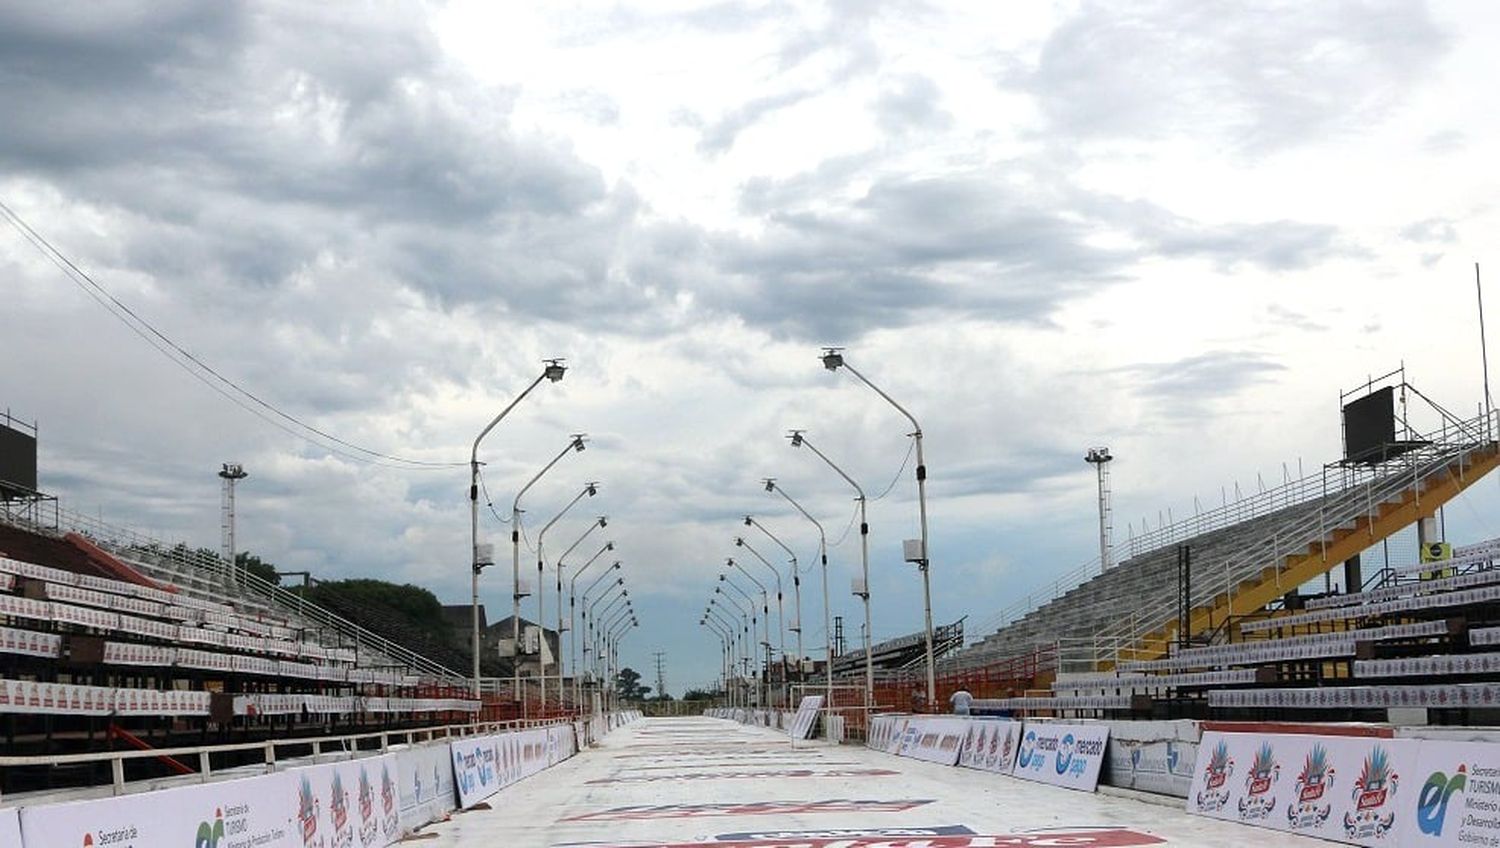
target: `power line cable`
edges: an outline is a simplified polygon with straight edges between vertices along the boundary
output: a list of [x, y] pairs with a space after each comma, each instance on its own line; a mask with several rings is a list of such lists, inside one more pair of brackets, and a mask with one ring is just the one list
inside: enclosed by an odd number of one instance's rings
[[[168, 359], [240, 407], [295, 437], [351, 460], [407, 470], [438, 470], [465, 466], [466, 462], [436, 462], [409, 458], [373, 450], [337, 437], [286, 412], [225, 376], [191, 352], [175, 342], [95, 280], [33, 228], [1, 199], [0, 213], [15, 230], [97, 303]], [[299, 432], [263, 414], [263, 410], [306, 432]], [[313, 434], [333, 445], [319, 441], [308, 434]], [[260, 410], [246, 404], [241, 398], [246, 399]], [[232, 390], [238, 397], [225, 391], [222, 386]]]
[[887, 496], [892, 491], [899, 481], [904, 473], [913, 455], [915, 447], [915, 439], [910, 439], [908, 451], [900, 467], [889, 484], [882, 493], [872, 499], [876, 501], [880, 500]]

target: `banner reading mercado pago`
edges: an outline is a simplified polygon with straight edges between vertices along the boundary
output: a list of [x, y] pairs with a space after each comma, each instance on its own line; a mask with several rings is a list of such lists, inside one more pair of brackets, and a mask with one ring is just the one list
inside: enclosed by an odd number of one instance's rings
[[1305, 835], [1368, 846], [1417, 844], [1403, 837], [1414, 815], [1420, 789], [1419, 744], [1416, 740], [1288, 734], [1230, 733], [1204, 732], [1186, 809], [1192, 813]]
[[1026, 721], [1024, 726], [1012, 774], [1019, 778], [1092, 792], [1096, 789], [1110, 730], [1106, 725], [1080, 725]]
[[290, 772], [257, 777], [180, 787], [165, 791], [23, 808], [20, 815], [23, 844], [30, 846], [65, 847], [92, 845], [114, 848], [161, 848], [179, 845], [245, 845], [260, 848], [327, 848], [327, 843], [305, 842], [298, 824], [298, 807], [289, 800]]

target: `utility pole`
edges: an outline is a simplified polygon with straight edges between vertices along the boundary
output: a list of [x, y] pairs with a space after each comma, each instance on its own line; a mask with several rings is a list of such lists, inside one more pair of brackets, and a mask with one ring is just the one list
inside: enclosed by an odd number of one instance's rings
[[656, 669], [656, 688], [658, 700], [664, 696], [666, 691], [664, 673], [664, 652], [654, 652], [653, 655], [655, 659]]

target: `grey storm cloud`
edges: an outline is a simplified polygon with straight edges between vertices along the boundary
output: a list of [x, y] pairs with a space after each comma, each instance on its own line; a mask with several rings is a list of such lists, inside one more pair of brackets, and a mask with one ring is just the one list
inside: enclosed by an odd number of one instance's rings
[[1424, 3], [1407, 0], [1350, 0], [1333, 3], [1276, 2], [1251, 4], [1189, 0], [1151, 0], [1126, 4], [1086, 2], [1046, 39], [1033, 66], [1008, 68], [1003, 82], [1035, 95], [1047, 121], [1047, 133], [1087, 139], [1217, 136], [1246, 152], [1276, 150], [1348, 131], [1386, 114], [1445, 52], [1451, 41]]
[[1262, 383], [1285, 371], [1286, 367], [1265, 354], [1252, 351], [1221, 350], [1205, 352], [1169, 362], [1137, 365], [1116, 369], [1117, 373], [1131, 381], [1141, 396], [1154, 401], [1153, 407], [1159, 417], [1186, 418], [1201, 413], [1206, 406], [1222, 399], [1231, 398], [1254, 386]]

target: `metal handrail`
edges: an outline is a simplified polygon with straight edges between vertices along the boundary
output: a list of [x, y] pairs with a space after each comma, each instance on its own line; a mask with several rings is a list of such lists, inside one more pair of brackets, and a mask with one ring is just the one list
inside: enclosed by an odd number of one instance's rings
[[[111, 764], [113, 795], [125, 794], [124, 763], [131, 760], [197, 757], [199, 782], [207, 782], [211, 774], [210, 757], [215, 754], [260, 750], [265, 752], [264, 765], [268, 773], [274, 771], [277, 763], [276, 750], [283, 748], [311, 747], [313, 757], [322, 756], [324, 746], [337, 746], [350, 753], [359, 754], [359, 741], [379, 739], [378, 753], [388, 753], [394, 738], [407, 745], [444, 739], [463, 738], [493, 733], [572, 723], [570, 719], [516, 719], [499, 722], [485, 722], [333, 736], [266, 740], [262, 742], [235, 743], [146, 750], [128, 749], [70, 754], [40, 755], [0, 755], [0, 768], [61, 765], [107, 762]], [[81, 791], [92, 787], [75, 787]]]
[[[416, 672], [434, 678], [431, 682], [460, 684], [466, 679], [457, 672], [342, 617], [288, 590], [248, 573], [237, 573], [218, 555], [208, 556], [184, 545], [181, 549], [156, 538], [58, 506], [56, 516], [59, 528], [78, 532], [121, 559], [155, 572], [173, 572], [163, 563], [171, 563], [184, 571], [177, 576], [189, 576], [243, 589], [250, 598], [258, 595], [289, 614], [295, 614], [335, 632], [353, 642], [356, 649], [367, 647]], [[0, 520], [25, 523], [33, 531], [48, 530], [18, 516], [0, 516]], [[154, 564], [145, 561], [148, 557], [165, 561]]]
[[[1223, 505], [1157, 528], [1111, 546], [1111, 560], [1124, 568], [1128, 560], [1151, 553], [1169, 545], [1327, 496], [1324, 468], [1297, 479], [1245, 496]], [[1086, 583], [1099, 573], [1100, 558], [1096, 556], [1085, 563], [1070, 570], [1047, 585], [1004, 608], [971, 630], [976, 644], [1006, 626]], [[1455, 434], [1467, 438], [1479, 438], [1479, 444], [1484, 444], [1483, 433], [1494, 431], [1485, 427], [1487, 416], [1481, 415], [1465, 421], [1443, 419], [1443, 427], [1423, 436], [1436, 446], [1449, 445], [1449, 438]]]
[[[1363, 500], [1367, 510], [1434, 477], [1447, 472], [1455, 459], [1461, 462], [1472, 451], [1486, 447], [1488, 443], [1448, 445], [1436, 441], [1429, 447], [1402, 457], [1395, 463], [1411, 467], [1410, 473], [1403, 469], [1378, 475], [1372, 470], [1367, 480], [1323, 496], [1325, 501], [1337, 504]], [[1119, 651], [1132, 649], [1146, 636], [1159, 629], [1176, 606], [1176, 597], [1157, 599], [1152, 606], [1136, 611], [1115, 630], [1102, 632], [1086, 640], [1094, 646], [1090, 653], [1094, 659], [1120, 659]], [[1223, 582], [1212, 578], [1197, 582], [1195, 597], [1189, 598], [1189, 607], [1195, 609], [1219, 595], [1221, 588], [1231, 597], [1251, 572], [1264, 567], [1266, 539], [1263, 535], [1260, 544], [1222, 562]], [[1327, 539], [1328, 532], [1337, 528], [1327, 526], [1327, 506], [1321, 506], [1316, 513], [1295, 515], [1270, 534], [1271, 541], [1285, 551]]]

